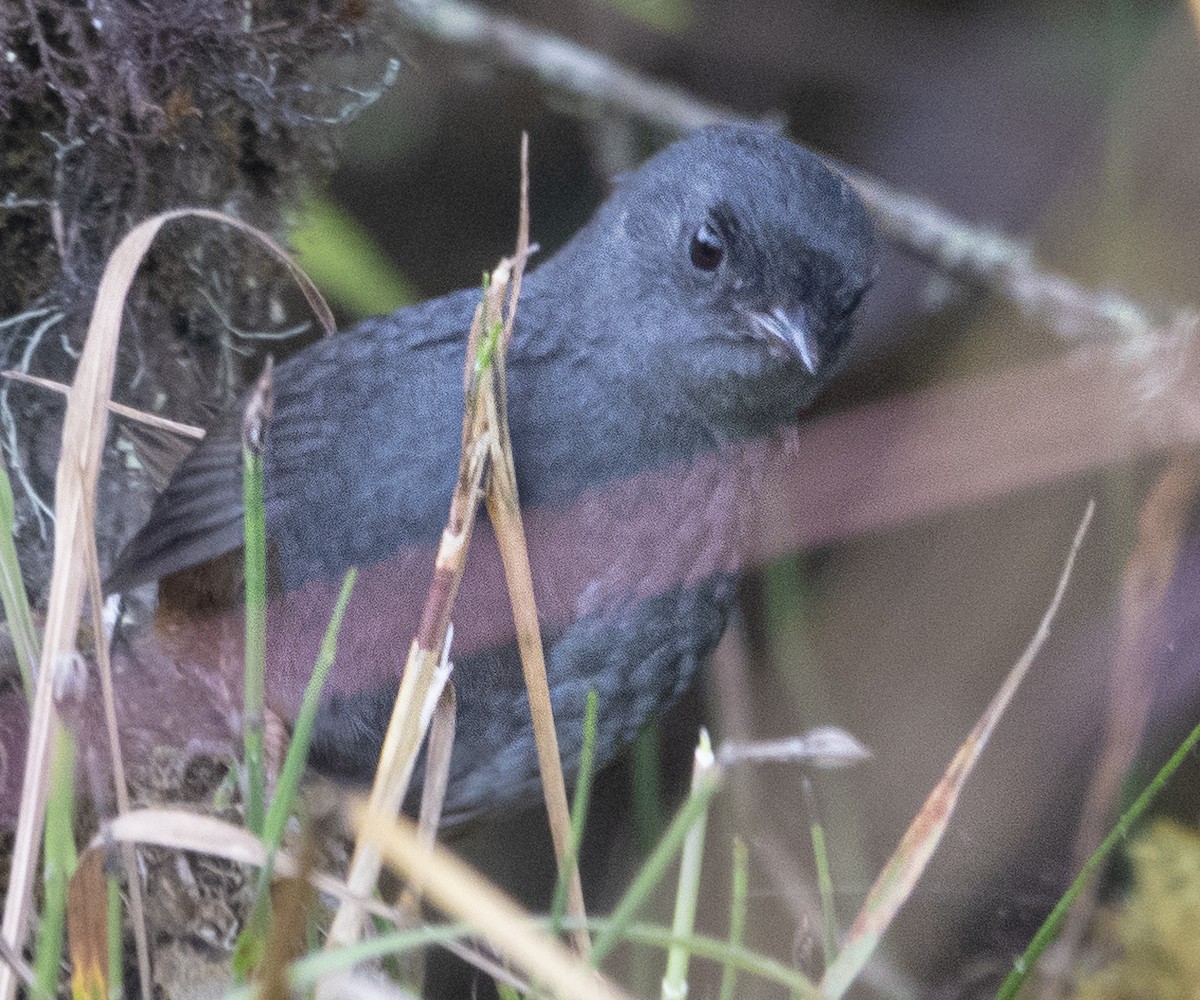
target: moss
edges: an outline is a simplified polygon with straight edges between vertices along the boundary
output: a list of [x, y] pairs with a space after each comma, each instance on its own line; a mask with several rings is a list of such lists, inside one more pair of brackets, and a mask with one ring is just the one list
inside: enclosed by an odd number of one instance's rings
[[[70, 378], [100, 273], [116, 242], [140, 219], [184, 204], [220, 208], [281, 236], [283, 207], [297, 200], [299, 189], [317, 190], [336, 149], [340, 128], [396, 77], [393, 43], [376, 20], [377, 4], [356, 0], [111, 0], [99, 6], [66, 0], [12, 0], [0, 20], [0, 255], [0, 368], [20, 367], [64, 381]], [[245, 331], [279, 332], [306, 318], [281, 268], [244, 237], [218, 227], [187, 224], [165, 230], [130, 297], [116, 393], [126, 402], [193, 420], [230, 399], [261, 366], [261, 357]], [[0, 394], [1, 423], [16, 432], [0, 441], [17, 486], [18, 528], [27, 576], [37, 593], [49, 564], [46, 524], [35, 499], [50, 503], [56, 450], [37, 440], [37, 426], [57, 426], [61, 403], [40, 391], [18, 386]], [[110, 496], [142, 487], [133, 476]], [[99, 524], [100, 542], [120, 525]]]
[[1128, 846], [1128, 853], [1133, 869], [1133, 887], [1123, 906], [1104, 917], [1121, 955], [1097, 972], [1082, 979], [1076, 1000], [1195, 1000], [1200, 994], [1200, 833], [1168, 820], [1158, 820]]

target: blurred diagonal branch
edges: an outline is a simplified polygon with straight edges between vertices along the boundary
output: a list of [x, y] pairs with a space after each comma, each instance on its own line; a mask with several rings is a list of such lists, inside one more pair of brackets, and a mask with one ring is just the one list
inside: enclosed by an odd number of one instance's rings
[[[1086, 289], [1070, 279], [1038, 267], [1029, 244], [957, 218], [925, 200], [895, 190], [876, 178], [845, 167], [841, 168], [872, 211], [883, 232], [899, 246], [960, 279], [978, 283], [1010, 299], [1065, 338], [1096, 337], [1142, 338], [1162, 327], [1177, 327], [1185, 317], [1161, 317], [1157, 322], [1140, 304], [1121, 294]], [[733, 110], [701, 100], [682, 88], [651, 78], [582, 45], [463, 0], [391, 0], [399, 24], [445, 44], [480, 54], [489, 61], [529, 72], [547, 86], [578, 98], [584, 112], [619, 111], [674, 134], [716, 123], [750, 120]], [[1200, 0], [1190, 0], [1194, 9], [1200, 7]]]

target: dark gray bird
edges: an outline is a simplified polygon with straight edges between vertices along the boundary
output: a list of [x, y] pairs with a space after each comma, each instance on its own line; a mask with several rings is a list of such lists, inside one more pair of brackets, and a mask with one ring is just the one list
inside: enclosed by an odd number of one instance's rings
[[[811, 402], [843, 358], [854, 312], [873, 275], [873, 228], [850, 186], [815, 154], [757, 127], [718, 125], [678, 142], [617, 181], [614, 193], [584, 228], [526, 279], [508, 361], [509, 418], [555, 710], [567, 773], [576, 767], [587, 690], [599, 691], [598, 760], [604, 762], [683, 691], [724, 630], [753, 512], [755, 471], [764, 442]], [[457, 472], [465, 340], [479, 291], [469, 288], [320, 341], [276, 368], [274, 414], [266, 439], [266, 517], [278, 581], [268, 613], [268, 691], [282, 714], [294, 713], [343, 573], [361, 567], [312, 754], [318, 768], [356, 779], [372, 773]], [[182, 464], [110, 575], [110, 591], [160, 579], [159, 634], [174, 656], [214, 668], [241, 660], [237, 554], [242, 538], [241, 413], [233, 412]], [[531, 795], [538, 783], [533, 735], [494, 538], [479, 525], [456, 608], [454, 658], [459, 713], [446, 813], [454, 821]]]

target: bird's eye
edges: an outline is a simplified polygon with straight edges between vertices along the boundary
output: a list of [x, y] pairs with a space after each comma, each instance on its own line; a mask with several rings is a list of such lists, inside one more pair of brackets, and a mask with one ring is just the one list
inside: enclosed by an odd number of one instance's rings
[[720, 265], [724, 257], [725, 251], [724, 244], [719, 234], [710, 223], [706, 222], [693, 235], [690, 248], [690, 256], [692, 264], [699, 270], [709, 272], [716, 270]]

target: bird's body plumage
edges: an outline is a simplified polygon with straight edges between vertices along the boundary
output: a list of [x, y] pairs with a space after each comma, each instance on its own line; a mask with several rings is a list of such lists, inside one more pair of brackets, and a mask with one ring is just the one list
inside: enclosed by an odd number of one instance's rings
[[[683, 690], [724, 630], [752, 505], [754, 466], [736, 458], [743, 444], [770, 434], [812, 399], [838, 362], [855, 306], [871, 276], [871, 227], [851, 189], [812, 154], [760, 129], [720, 126], [682, 141], [624, 179], [590, 223], [525, 281], [508, 359], [508, 410], [520, 497], [525, 513], [552, 694], [568, 771], [572, 770], [588, 688], [600, 692], [599, 757], [606, 759]], [[268, 612], [269, 677], [287, 713], [313, 660], [337, 586], [348, 566], [360, 566], [360, 577], [339, 641], [338, 662], [313, 748], [317, 764], [349, 777], [370, 774], [425, 588], [458, 466], [465, 340], [479, 291], [468, 289], [361, 325], [350, 333], [319, 342], [275, 369], [275, 411], [266, 438], [266, 512], [279, 586]], [[453, 819], [527, 795], [536, 785], [536, 756], [494, 539], [485, 524], [477, 530], [455, 616], [459, 723], [446, 811]], [[184, 462], [109, 579], [111, 590], [188, 571], [241, 545], [240, 413], [233, 413]], [[174, 625], [168, 638], [188, 657], [212, 659], [239, 636], [229, 613]]]

